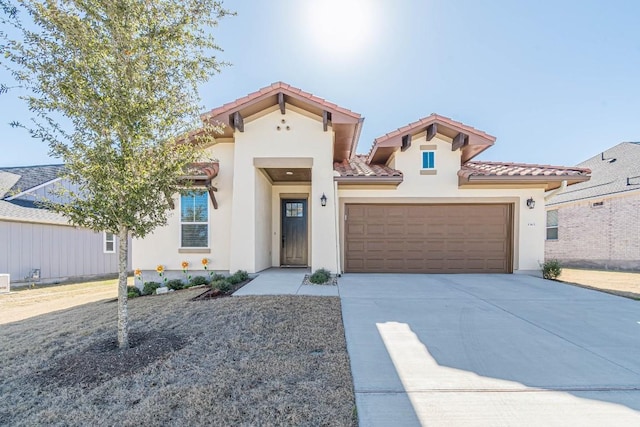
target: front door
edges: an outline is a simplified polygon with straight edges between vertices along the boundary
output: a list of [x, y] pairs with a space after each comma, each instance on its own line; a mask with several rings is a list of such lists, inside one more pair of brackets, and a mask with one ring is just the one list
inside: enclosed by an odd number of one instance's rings
[[283, 199], [281, 203], [281, 214], [282, 218], [281, 237], [281, 264], [285, 266], [307, 266], [308, 262], [307, 255], [308, 251], [307, 236], [307, 201], [303, 199]]

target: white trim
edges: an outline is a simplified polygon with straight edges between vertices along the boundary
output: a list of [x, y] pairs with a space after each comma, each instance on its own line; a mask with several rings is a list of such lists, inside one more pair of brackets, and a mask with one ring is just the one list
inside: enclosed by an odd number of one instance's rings
[[199, 249], [203, 250], [210, 249], [211, 229], [210, 225], [211, 221], [210, 219], [211, 213], [211, 201], [209, 197], [206, 189], [201, 190], [191, 189], [190, 188], [190, 192], [201, 192], [205, 195], [207, 202], [207, 246], [201, 247], [182, 247], [182, 226], [185, 225], [195, 224], [200, 225], [206, 223], [200, 222], [182, 222], [182, 194], [179, 194], [179, 216], [180, 214], [179, 223], [179, 250], [184, 249]]
[[[104, 231], [103, 234], [103, 253], [108, 254], [114, 253], [116, 252], [115, 247], [116, 249], [116, 237], [115, 233]], [[112, 243], [113, 245], [112, 249], [110, 251], [107, 247], [107, 243]], [[108, 234], [111, 234], [112, 238], [111, 240], [108, 240], [107, 237]]]
[[44, 187], [54, 183], [63, 179], [63, 178], [59, 177], [49, 181], [21, 192], [17, 194], [6, 199], [4, 200], [8, 201], [11, 201], [17, 198], [30, 193]]

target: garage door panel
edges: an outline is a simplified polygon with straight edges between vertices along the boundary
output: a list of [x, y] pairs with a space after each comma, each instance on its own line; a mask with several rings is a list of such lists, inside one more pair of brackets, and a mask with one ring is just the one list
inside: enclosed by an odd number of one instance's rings
[[430, 273], [510, 272], [511, 246], [511, 207], [507, 205], [347, 205], [347, 221], [345, 229], [345, 270], [355, 272], [415, 272]]

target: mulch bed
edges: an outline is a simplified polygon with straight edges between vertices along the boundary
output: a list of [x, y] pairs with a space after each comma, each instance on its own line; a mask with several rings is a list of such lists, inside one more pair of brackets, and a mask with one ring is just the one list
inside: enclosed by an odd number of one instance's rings
[[194, 301], [200, 301], [214, 299], [231, 296], [235, 292], [254, 279], [250, 278], [249, 279], [232, 286], [230, 290], [226, 292], [222, 292], [218, 289], [211, 289], [209, 288], [204, 292], [191, 299]]
[[53, 383], [58, 386], [73, 386], [90, 389], [114, 378], [128, 375], [137, 371], [173, 352], [182, 348], [187, 344], [187, 340], [177, 335], [171, 333], [155, 331], [156, 332], [138, 333], [132, 332], [129, 337], [130, 347], [125, 350], [119, 349], [116, 339], [109, 339], [100, 341], [80, 351], [58, 359], [48, 368], [35, 373], [34, 380], [42, 385]]

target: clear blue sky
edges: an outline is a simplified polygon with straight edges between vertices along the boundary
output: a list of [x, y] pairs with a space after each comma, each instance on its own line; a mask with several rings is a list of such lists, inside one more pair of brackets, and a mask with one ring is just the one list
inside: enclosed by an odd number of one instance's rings
[[[264, 0], [224, 2], [226, 6], [237, 11], [239, 16], [223, 19], [214, 34], [224, 51], [218, 57], [233, 64], [201, 88], [203, 112], [281, 80], [364, 115], [365, 119], [358, 152], [367, 152], [373, 139], [434, 112], [458, 120], [498, 137], [495, 145], [478, 158], [488, 160], [573, 165], [623, 141], [640, 141], [640, 1], [555, 0], [518, 1], [510, 0]], [[0, 167], [60, 162], [49, 158], [44, 143], [29, 138], [23, 130], [9, 128], [8, 122], [28, 118], [28, 112], [14, 94], [0, 95]]]

